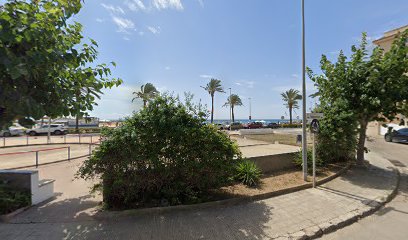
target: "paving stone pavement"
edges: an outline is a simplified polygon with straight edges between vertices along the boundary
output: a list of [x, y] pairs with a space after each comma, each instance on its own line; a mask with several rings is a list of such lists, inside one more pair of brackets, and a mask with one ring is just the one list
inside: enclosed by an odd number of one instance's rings
[[66, 195], [45, 205], [35, 207], [19, 215], [10, 223], [0, 225], [0, 239], [4, 240], [9, 239], [269, 239], [273, 238], [286, 239], [304, 239], [308, 236], [317, 236], [321, 233], [345, 225], [378, 207], [396, 189], [398, 176], [389, 162], [374, 153], [369, 153], [368, 158], [372, 164], [369, 169], [361, 168], [353, 168], [343, 175], [330, 182], [315, 189], [308, 189], [285, 195], [245, 204], [208, 209], [177, 212], [143, 214], [98, 221], [94, 216], [98, 200], [88, 196], [84, 191], [81, 195]]

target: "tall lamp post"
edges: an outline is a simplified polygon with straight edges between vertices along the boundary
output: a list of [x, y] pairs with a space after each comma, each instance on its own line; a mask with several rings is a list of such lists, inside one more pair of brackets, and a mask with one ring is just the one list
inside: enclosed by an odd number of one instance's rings
[[231, 88], [229, 88], [229, 94], [230, 92], [229, 99], [229, 109], [230, 119], [230, 123], [229, 126], [230, 124], [230, 129], [231, 131], [232, 119], [232, 114], [231, 99]]
[[303, 177], [306, 182], [307, 179], [307, 144], [306, 125], [307, 121], [306, 116], [306, 91], [305, 70], [305, 26], [304, 5], [304, 0], [301, 1], [302, 5], [301, 7], [302, 13], [302, 149], [303, 171]]
[[249, 120], [252, 120], [251, 107], [251, 98], [247, 98], [249, 99]]

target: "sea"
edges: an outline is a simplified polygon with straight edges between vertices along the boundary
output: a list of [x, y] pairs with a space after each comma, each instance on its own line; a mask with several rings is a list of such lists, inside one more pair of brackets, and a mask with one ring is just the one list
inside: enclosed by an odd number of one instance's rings
[[[256, 121], [264, 121], [266, 124], [271, 123], [288, 123], [289, 121], [289, 119], [254, 119], [248, 120], [250, 119], [235, 119], [235, 122], [239, 122], [243, 124], [245, 124]], [[213, 123], [222, 124], [228, 123], [231, 121], [228, 119], [214, 119]], [[207, 120], [207, 122], [210, 122], [210, 120]]]

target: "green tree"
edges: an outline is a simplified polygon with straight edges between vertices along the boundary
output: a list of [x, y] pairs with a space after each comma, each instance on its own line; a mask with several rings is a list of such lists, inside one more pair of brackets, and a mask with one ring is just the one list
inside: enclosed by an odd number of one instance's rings
[[300, 95], [298, 90], [293, 89], [289, 89], [288, 91], [281, 93], [282, 99], [285, 103], [285, 106], [288, 108], [290, 117], [290, 124], [292, 124], [292, 113], [293, 109], [297, 109], [299, 108], [298, 101], [302, 99], [302, 96]]
[[215, 92], [219, 92], [223, 93], [225, 92], [222, 87], [221, 82], [221, 80], [215, 79], [211, 79], [209, 83], [204, 87], [202, 86], [210, 95], [211, 97], [211, 123], [213, 123], [214, 107], [214, 98]]
[[[16, 0], [9, 1], [0, 7], [0, 59], [4, 59], [0, 63], [0, 126], [3, 127], [15, 119], [23, 117], [31, 117], [38, 119], [45, 115], [53, 118], [64, 115], [70, 115], [75, 116], [78, 112], [77, 104], [79, 101], [81, 111], [90, 110], [101, 93], [101, 88], [118, 86], [123, 80], [107, 78], [111, 73], [109, 67], [105, 64], [96, 64], [97, 50], [96, 52], [97, 43], [90, 38], [89, 43], [82, 43], [82, 27], [80, 23], [76, 22], [69, 23], [69, 19], [81, 10], [81, 0], [42, 0], [30, 1]], [[76, 94], [79, 87], [83, 87], [93, 89], [78, 99]]]
[[102, 134], [105, 139], [90, 158], [85, 160], [77, 175], [85, 179], [96, 178], [102, 181], [94, 187], [102, 187], [104, 202], [108, 208], [133, 208], [159, 205], [164, 201], [171, 205], [195, 203], [205, 200], [209, 192], [230, 183], [235, 174], [235, 165], [239, 162], [241, 155], [237, 144], [224, 133], [209, 125], [203, 124], [208, 115], [200, 105], [192, 104], [192, 94], [186, 94], [187, 103], [182, 103], [179, 98], [166, 95], [158, 96], [145, 107], [125, 120], [120, 128], [104, 130]]
[[241, 106], [243, 105], [242, 101], [238, 95], [234, 94], [232, 94], [232, 95], [228, 97], [227, 102], [222, 106], [229, 106], [231, 107], [232, 121], [233, 122], [235, 121], [234, 112], [235, 105], [236, 106]]
[[314, 75], [310, 69], [308, 70], [309, 76], [315, 83], [318, 89], [320, 101], [324, 110], [329, 111], [335, 109], [346, 122], [351, 122], [358, 134], [357, 145], [357, 162], [361, 164], [364, 159], [366, 132], [367, 125], [370, 121], [378, 119], [382, 116], [391, 119], [399, 112], [403, 102], [408, 99], [408, 77], [406, 74], [408, 71], [408, 53], [407, 40], [408, 30], [394, 41], [390, 51], [385, 53], [381, 48], [377, 47], [372, 50], [371, 55], [367, 49], [368, 41], [364, 32], [360, 46], [351, 46], [352, 54], [349, 61], [342, 51], [339, 55], [336, 63], [330, 62], [325, 55], [322, 56], [321, 65], [322, 75]]
[[134, 95], [137, 95], [132, 99], [132, 103], [135, 99], [139, 98], [143, 101], [143, 105], [145, 109], [147, 105], [148, 104], [146, 103], [155, 97], [160, 93], [152, 83], [148, 83], [146, 84], [141, 86], [141, 87], [140, 91], [136, 92], [133, 92]]

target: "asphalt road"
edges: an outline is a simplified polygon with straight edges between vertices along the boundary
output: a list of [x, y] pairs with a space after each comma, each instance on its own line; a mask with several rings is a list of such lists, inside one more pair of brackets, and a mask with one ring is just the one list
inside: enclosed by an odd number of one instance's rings
[[401, 165], [396, 162], [401, 173], [401, 180], [397, 196], [376, 213], [353, 224], [328, 235], [323, 236], [322, 239], [346, 239], [350, 240], [354, 239], [363, 240], [373, 240], [377, 239], [386, 240], [394, 240], [408, 239], [408, 167], [408, 144], [388, 143], [381, 138], [368, 142], [367, 146], [370, 150], [380, 154], [385, 158], [392, 161], [396, 160], [406, 166]]

